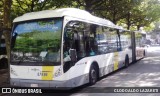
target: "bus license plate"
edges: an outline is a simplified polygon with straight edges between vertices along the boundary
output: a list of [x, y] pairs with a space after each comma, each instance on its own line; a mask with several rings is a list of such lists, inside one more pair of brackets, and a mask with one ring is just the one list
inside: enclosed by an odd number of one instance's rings
[[31, 84], [31, 87], [38, 87], [38, 84]]

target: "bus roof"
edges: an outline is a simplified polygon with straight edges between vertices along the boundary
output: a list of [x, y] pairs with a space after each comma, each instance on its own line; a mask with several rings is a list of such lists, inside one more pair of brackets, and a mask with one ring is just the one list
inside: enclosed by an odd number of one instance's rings
[[88, 21], [87, 20], [91, 22], [95, 22], [96, 23], [105, 25], [111, 27], [117, 28], [115, 24], [110, 21], [109, 20], [100, 18], [92, 15], [88, 12], [80, 9], [72, 8], [64, 8], [60, 9], [52, 10], [47, 10], [36, 12], [27, 13], [14, 19], [13, 23], [14, 22], [18, 22], [30, 20], [40, 19], [47, 18], [59, 17], [68, 16], [81, 19]]

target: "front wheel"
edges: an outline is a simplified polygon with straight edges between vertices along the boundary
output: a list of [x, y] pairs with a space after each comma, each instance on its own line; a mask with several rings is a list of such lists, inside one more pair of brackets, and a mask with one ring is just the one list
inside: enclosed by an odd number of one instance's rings
[[93, 64], [90, 69], [89, 76], [89, 81], [90, 85], [92, 85], [96, 83], [98, 79], [98, 74], [96, 73], [98, 73], [97, 69]]

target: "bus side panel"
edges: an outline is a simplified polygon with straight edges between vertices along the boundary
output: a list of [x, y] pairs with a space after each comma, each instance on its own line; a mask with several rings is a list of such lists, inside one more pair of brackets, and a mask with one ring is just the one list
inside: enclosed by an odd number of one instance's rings
[[144, 49], [145, 41], [145, 34], [143, 34], [138, 32], [136, 33], [135, 34], [136, 48], [136, 60], [138, 60], [144, 57], [145, 53], [145, 47]]
[[[86, 57], [80, 60], [73, 66], [68, 70], [69, 71], [64, 74], [69, 74], [69, 76], [65, 75], [67, 77], [69, 77], [72, 83], [72, 87], [74, 87], [82, 85], [89, 82], [89, 73], [91, 65], [92, 64], [94, 63], [92, 62], [97, 62], [100, 70], [99, 71], [99, 75], [102, 76], [112, 71], [113, 71], [113, 63], [111, 67], [110, 65], [110, 69], [108, 69], [109, 64], [112, 64], [110, 63], [114, 61], [110, 59], [113, 59], [112, 55], [114, 54], [106, 54], [104, 55], [99, 55], [90, 57]], [[108, 57], [109, 59], [107, 62]]]
[[124, 65], [125, 62], [125, 59], [126, 51], [120, 51], [119, 54], [119, 68], [120, 68], [124, 67], [125, 63]]
[[144, 57], [145, 48], [144, 50], [144, 48], [136, 47], [136, 60], [138, 60]]
[[[123, 53], [117, 52], [114, 53], [109, 53], [107, 54], [94, 56], [90, 57], [86, 57], [80, 60], [65, 73], [63, 74], [65, 74], [64, 78], [67, 77], [69, 81], [70, 80], [72, 87], [74, 87], [79, 86], [84, 84], [89, 83], [89, 72], [90, 68], [94, 61], [95, 62], [98, 64], [99, 68], [99, 76], [101, 77], [118, 69], [124, 66], [124, 57], [120, 58], [121, 57]], [[121, 62], [120, 60], [121, 58]], [[119, 55], [116, 55], [117, 54]]]
[[128, 49], [126, 49], [122, 51], [117, 52], [119, 53], [119, 57], [118, 55], [119, 59], [118, 62], [119, 60], [119, 65], [118, 69], [124, 67], [125, 65], [125, 58], [128, 54], [129, 59], [129, 63], [133, 62], [132, 61], [132, 50], [127, 48]]

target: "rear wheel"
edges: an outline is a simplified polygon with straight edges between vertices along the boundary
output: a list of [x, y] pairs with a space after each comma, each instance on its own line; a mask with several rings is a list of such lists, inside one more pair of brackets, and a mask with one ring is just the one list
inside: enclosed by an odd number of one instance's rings
[[144, 58], [146, 54], [144, 50], [143, 55]]
[[125, 61], [125, 67], [127, 68], [129, 65], [129, 58], [130, 57], [126, 56]]
[[90, 69], [89, 76], [89, 81], [90, 85], [92, 85], [96, 83], [98, 79], [98, 73], [97, 69], [93, 64]]

